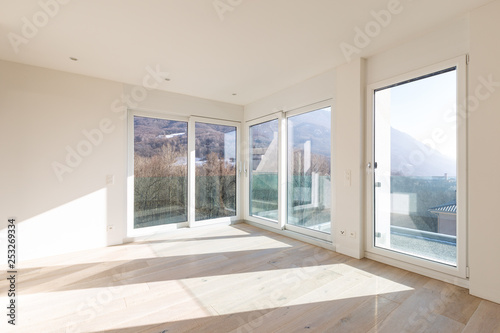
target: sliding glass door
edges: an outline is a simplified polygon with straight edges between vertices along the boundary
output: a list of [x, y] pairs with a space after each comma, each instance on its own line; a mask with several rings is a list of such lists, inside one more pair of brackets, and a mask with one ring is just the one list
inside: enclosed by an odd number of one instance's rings
[[187, 222], [187, 173], [188, 169], [187, 146], [188, 139], [187, 122], [177, 121], [151, 117], [133, 116], [133, 140], [134, 192], [133, 199], [134, 229], [183, 222]]
[[[373, 155], [369, 167], [372, 171], [373, 228], [372, 233], [373, 249], [390, 250], [385, 254], [390, 256], [399, 254], [427, 262], [450, 267], [450, 271], [458, 275], [457, 266], [465, 266], [465, 193], [462, 192], [466, 182], [464, 170], [465, 136], [466, 119], [458, 117], [460, 109], [464, 106], [458, 104], [464, 91], [460, 85], [464, 83], [460, 63], [450, 62], [449, 66], [437, 67], [434, 71], [418, 72], [412, 77], [406, 77], [389, 84], [384, 83], [373, 89]], [[460, 275], [465, 274], [465, 267], [460, 267]]]
[[186, 226], [205, 225], [211, 223], [230, 223], [237, 220], [239, 207], [238, 196], [238, 178], [237, 170], [239, 161], [237, 145], [239, 140], [238, 134], [239, 122], [221, 121], [198, 117], [184, 118], [143, 111], [130, 110], [128, 124], [129, 136], [128, 140], [129, 150], [127, 186], [128, 190], [127, 207], [127, 234], [132, 237], [146, 235], [152, 232], [168, 230]]
[[236, 216], [237, 190], [237, 186], [236, 182], [237, 178], [236, 172], [237, 166], [237, 130], [235, 126], [231, 126], [200, 122], [196, 122], [195, 127], [195, 168], [196, 172], [195, 183], [195, 220], [197, 221]]
[[287, 215], [287, 228], [297, 227], [302, 229], [293, 229], [303, 232], [307, 230], [330, 234], [331, 230], [332, 185], [331, 174], [331, 108], [328, 107], [287, 117], [287, 189], [288, 204]]
[[249, 204], [249, 215], [256, 218], [265, 219], [274, 222], [278, 222], [278, 187], [279, 181], [278, 177], [279, 161], [279, 146], [278, 119], [274, 119], [266, 122], [256, 124], [249, 127], [250, 152], [249, 159], [249, 193], [250, 197]]

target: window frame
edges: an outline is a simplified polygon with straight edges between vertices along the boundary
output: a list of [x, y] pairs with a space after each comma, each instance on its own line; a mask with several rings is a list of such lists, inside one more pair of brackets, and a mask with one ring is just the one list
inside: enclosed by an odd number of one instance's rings
[[[283, 212], [284, 216], [284, 224], [283, 228], [287, 230], [332, 243], [333, 243], [335, 207], [335, 166], [334, 162], [335, 150], [335, 144], [334, 122], [335, 116], [333, 102], [332, 98], [327, 100], [315, 103], [286, 112], [284, 122], [284, 156], [283, 165], [284, 163], [285, 193], [286, 193]], [[316, 111], [330, 107], [331, 119], [330, 148], [330, 163], [332, 191], [331, 189], [330, 234], [310, 229], [305, 227], [291, 225], [287, 223], [288, 217], [288, 162], [289, 158], [288, 153], [288, 118]]]
[[[240, 169], [241, 163], [241, 124], [240, 122], [196, 116], [190, 116], [188, 123], [188, 198], [188, 227], [199, 227], [217, 224], [222, 224], [229, 225], [240, 220], [242, 215], [241, 212], [241, 201], [240, 197], [241, 179]], [[235, 127], [236, 129], [236, 192], [236, 215], [234, 216], [223, 217], [197, 221], [195, 220], [196, 208], [196, 194], [195, 190], [196, 184], [196, 168], [195, 163], [196, 153], [195, 148], [196, 137], [195, 128], [196, 123], [202, 123]]]
[[[139, 228], [134, 228], [134, 170], [134, 140], [135, 136], [134, 129], [134, 116], [184, 122], [188, 125], [188, 144], [189, 142], [189, 118], [176, 115], [169, 114], [151, 111], [147, 111], [134, 109], [128, 109], [127, 116], [127, 211], [126, 215], [127, 225], [127, 237], [137, 237], [171, 231], [180, 228], [188, 226], [189, 216], [189, 202], [188, 205], [188, 220], [181, 222], [147, 227]], [[188, 176], [189, 174], [189, 161], [188, 163]], [[189, 194], [189, 184], [188, 186], [188, 196]]]
[[[261, 224], [274, 229], [283, 229], [284, 225], [283, 213], [283, 200], [284, 196], [283, 189], [283, 178], [285, 178], [282, 171], [283, 167], [283, 158], [282, 160], [283, 151], [282, 147], [283, 143], [283, 127], [284, 117], [283, 112], [278, 112], [269, 115], [250, 120], [245, 123], [245, 142], [242, 142], [245, 148], [245, 162], [243, 166], [243, 172], [245, 180], [243, 189], [245, 206], [244, 218], [248, 221]], [[274, 120], [278, 120], [278, 196], [278, 219], [275, 221], [261, 217], [250, 215], [250, 170], [251, 156], [250, 127], [272, 121]]]
[[[366, 129], [366, 152], [365, 156], [366, 174], [366, 218], [365, 257], [384, 262], [409, 270], [427, 274], [445, 280], [458, 282], [455, 279], [462, 279], [462, 285], [466, 284], [468, 259], [467, 258], [467, 124], [466, 109], [467, 69], [466, 56], [460, 56], [377, 82], [367, 86]], [[455, 267], [382, 248], [375, 246], [374, 235], [374, 176], [373, 169], [368, 167], [368, 163], [374, 165], [375, 152], [374, 147], [374, 120], [375, 114], [374, 95], [376, 90], [441, 71], [456, 66], [457, 84], [457, 130], [456, 134], [457, 144], [457, 262]]]

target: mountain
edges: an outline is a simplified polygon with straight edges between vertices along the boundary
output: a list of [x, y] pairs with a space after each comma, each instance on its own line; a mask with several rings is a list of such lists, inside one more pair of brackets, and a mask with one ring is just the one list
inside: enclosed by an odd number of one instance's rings
[[424, 177], [443, 176], [446, 174], [450, 177], [456, 177], [456, 161], [453, 159], [444, 155], [438, 151], [429, 147], [407, 134], [391, 127], [391, 173], [399, 175]]
[[[396, 175], [423, 177], [431, 177], [442, 176], [446, 173], [450, 177], [456, 177], [456, 161], [425, 145], [404, 132], [391, 128], [391, 174]], [[187, 123], [183, 122], [143, 117], [135, 117], [134, 121], [135, 141], [135, 152], [142, 156], [149, 157], [158, 153], [166, 142], [174, 144], [177, 150], [182, 151], [181, 146], [187, 149]], [[294, 147], [300, 147], [305, 142], [310, 140], [313, 154], [330, 157], [330, 140], [329, 115], [318, 113], [305, 119], [304, 115], [299, 115], [293, 127], [293, 136], [289, 134], [289, 139], [293, 137]], [[227, 126], [197, 123], [196, 128], [196, 157], [203, 158], [211, 151], [222, 155], [225, 151], [225, 134], [229, 131], [234, 131], [234, 128]], [[272, 140], [278, 125], [270, 122], [267, 126], [262, 124], [254, 128], [253, 136], [255, 148], [268, 147]], [[227, 143], [234, 146], [234, 141]], [[384, 162], [379, 160], [379, 167]]]
[[[162, 147], [167, 144], [173, 145], [176, 151], [183, 152], [187, 151], [188, 137], [188, 123], [183, 121], [176, 121], [146, 117], [134, 116], [134, 150], [137, 155], [145, 157], [150, 157], [158, 154], [162, 151]], [[235, 151], [236, 139], [235, 134], [235, 127], [229, 126], [197, 122], [195, 126], [196, 139], [196, 158], [205, 159], [211, 151], [222, 156], [227, 153], [234, 157]]]

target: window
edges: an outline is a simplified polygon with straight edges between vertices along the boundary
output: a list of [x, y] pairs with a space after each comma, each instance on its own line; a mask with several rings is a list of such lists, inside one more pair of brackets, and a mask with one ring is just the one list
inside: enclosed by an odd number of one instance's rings
[[188, 139], [187, 122], [176, 121], [149, 117], [133, 116], [133, 134], [134, 196], [134, 228], [141, 228], [187, 221], [187, 172], [188, 168], [187, 157], [187, 143]]
[[331, 172], [331, 108], [328, 107], [310, 112], [288, 117], [287, 122], [287, 132], [288, 186], [288, 204], [287, 225], [296, 226], [329, 234], [331, 230], [331, 195], [332, 191]]
[[250, 152], [249, 170], [250, 184], [250, 195], [249, 206], [250, 216], [265, 218], [277, 222], [278, 220], [278, 189], [279, 149], [278, 120], [275, 119], [270, 121], [250, 126], [249, 130]]
[[457, 116], [465, 93], [465, 59], [456, 59], [435, 66], [371, 86], [370, 90], [373, 100], [371, 145], [373, 149], [369, 159], [372, 177], [370, 189], [373, 207], [369, 228], [371, 232], [368, 251], [458, 276], [465, 277], [465, 245], [466, 241], [465, 222], [465, 151], [466, 121]]
[[164, 116], [158, 113], [130, 110], [128, 124], [129, 137], [128, 141], [129, 149], [127, 186], [128, 190], [127, 207], [127, 235], [133, 237], [147, 235], [153, 232], [171, 230], [186, 226], [194, 226], [218, 223], [229, 223], [239, 219], [238, 180], [237, 168], [239, 164], [237, 144], [239, 140], [238, 133], [239, 123], [196, 117], [185, 118], [173, 116]]
[[237, 189], [236, 180], [237, 152], [236, 127], [223, 125], [196, 122], [195, 127], [195, 152], [196, 159], [195, 163], [196, 167], [195, 188], [195, 220], [198, 221], [226, 217], [236, 216]]

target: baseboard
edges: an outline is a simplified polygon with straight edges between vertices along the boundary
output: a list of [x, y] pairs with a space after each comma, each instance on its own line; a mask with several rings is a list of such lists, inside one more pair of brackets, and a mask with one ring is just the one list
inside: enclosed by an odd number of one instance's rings
[[275, 233], [307, 243], [327, 249], [327, 250], [336, 251], [335, 246], [330, 242], [312, 237], [295, 232], [288, 230], [283, 230], [274, 228], [261, 224], [245, 220], [244, 223]]

